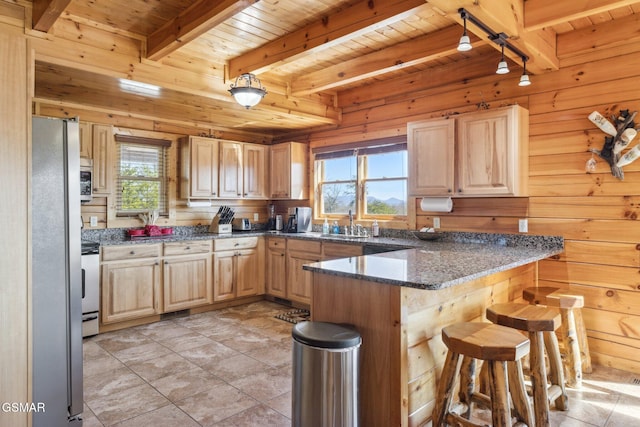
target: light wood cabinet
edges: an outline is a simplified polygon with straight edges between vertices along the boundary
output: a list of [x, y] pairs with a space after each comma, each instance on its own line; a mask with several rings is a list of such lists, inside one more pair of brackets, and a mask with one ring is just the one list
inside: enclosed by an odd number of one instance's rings
[[162, 300], [161, 289], [161, 274], [159, 257], [160, 245], [132, 245], [128, 246], [107, 247], [103, 248], [103, 261], [101, 275], [101, 321], [105, 324], [135, 319], [160, 313]]
[[180, 196], [183, 198], [205, 198], [210, 199], [218, 196], [218, 186], [219, 140], [208, 138], [194, 136], [180, 139], [179, 159], [180, 169]]
[[170, 312], [213, 303], [212, 270], [211, 241], [193, 241], [191, 242], [177, 242], [165, 243], [164, 251], [165, 257], [163, 263], [164, 270], [162, 287], [164, 296], [163, 305], [163, 312]]
[[264, 294], [264, 253], [263, 240], [256, 237], [250, 238], [222, 239], [214, 242], [213, 265], [214, 276], [213, 291], [214, 301], [222, 301], [244, 296]]
[[286, 239], [278, 237], [268, 237], [267, 242], [266, 269], [266, 293], [278, 297], [283, 298], [287, 297], [286, 255]]
[[287, 298], [293, 301], [305, 304], [311, 304], [312, 276], [311, 271], [303, 270], [302, 265], [317, 262], [322, 259], [322, 244], [318, 241], [309, 241], [292, 239], [288, 239], [287, 244]]
[[270, 146], [270, 199], [308, 199], [308, 148], [306, 144], [294, 142], [287, 142]]
[[268, 151], [268, 147], [263, 145], [255, 144], [243, 144], [243, 197], [255, 199], [268, 199], [268, 194], [267, 190], [268, 184], [267, 163]]
[[115, 166], [115, 161], [114, 154], [115, 146], [113, 130], [112, 126], [94, 124], [92, 130], [92, 147], [93, 169], [93, 194], [99, 196], [112, 194], [113, 189], [113, 171]]
[[239, 198], [242, 196], [243, 184], [243, 173], [242, 144], [228, 141], [220, 141], [219, 185], [219, 196], [222, 198]]
[[408, 154], [411, 161], [409, 171], [409, 194], [415, 196], [440, 196], [471, 197], [502, 196], [527, 196], [528, 162], [528, 111], [520, 106], [515, 105], [509, 107], [464, 114], [446, 119], [439, 119], [408, 123]]
[[80, 152], [80, 157], [90, 158], [91, 160], [93, 157], [92, 136], [92, 124], [87, 122], [79, 122], [79, 130]]

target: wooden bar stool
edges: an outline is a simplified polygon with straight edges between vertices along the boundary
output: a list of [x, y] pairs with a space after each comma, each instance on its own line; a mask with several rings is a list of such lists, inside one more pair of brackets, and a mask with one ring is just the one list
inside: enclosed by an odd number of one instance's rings
[[[530, 366], [534, 405], [535, 423], [536, 427], [546, 427], [550, 425], [549, 416], [549, 401], [553, 400], [557, 409], [568, 410], [568, 398], [565, 390], [561, 358], [555, 331], [560, 325], [560, 315], [556, 310], [540, 306], [512, 303], [494, 304], [485, 310], [487, 319], [496, 324], [528, 332], [530, 343]], [[549, 361], [549, 385], [547, 381], [547, 371], [545, 363], [545, 346], [547, 350], [547, 357]]]
[[[507, 427], [512, 425], [512, 416], [517, 421], [531, 427], [533, 419], [525, 388], [521, 360], [529, 351], [529, 340], [522, 334], [512, 329], [489, 323], [475, 322], [466, 322], [445, 327], [442, 331], [442, 338], [448, 350], [439, 384], [433, 416], [433, 426], [457, 425], [472, 426], [485, 425], [475, 423], [470, 420], [471, 406], [473, 402], [491, 409], [492, 423], [493, 427]], [[488, 396], [475, 391], [475, 380], [476, 360], [482, 360], [488, 365], [489, 387], [490, 391]], [[460, 374], [460, 383], [459, 402], [453, 402], [453, 392], [458, 371]], [[513, 404], [513, 415], [510, 406], [509, 393]]]
[[558, 308], [561, 315], [562, 324], [560, 328], [560, 336], [564, 347], [567, 385], [574, 388], [580, 388], [582, 384], [582, 373], [592, 373], [591, 361], [586, 332], [582, 316], [581, 309], [584, 305], [584, 296], [570, 291], [552, 287], [530, 287], [523, 290], [523, 298], [532, 304], [538, 304]]

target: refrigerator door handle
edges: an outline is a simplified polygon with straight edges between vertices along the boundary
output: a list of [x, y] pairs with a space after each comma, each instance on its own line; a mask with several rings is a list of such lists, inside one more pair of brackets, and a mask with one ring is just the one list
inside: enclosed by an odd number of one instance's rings
[[82, 295], [82, 299], [86, 298], [85, 297], [85, 280], [86, 272], [84, 268], [82, 270], [81, 268], [82, 274], [82, 289], [81, 291]]

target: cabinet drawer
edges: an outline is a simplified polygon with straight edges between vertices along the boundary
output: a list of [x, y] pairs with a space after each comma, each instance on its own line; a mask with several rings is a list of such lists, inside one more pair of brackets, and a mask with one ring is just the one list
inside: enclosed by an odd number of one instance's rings
[[164, 243], [164, 256], [177, 255], [191, 254], [200, 253], [206, 253], [211, 251], [212, 243], [209, 239], [204, 241], [171, 242]]
[[143, 258], [158, 257], [160, 254], [161, 245], [157, 244], [145, 245], [147, 244], [141, 244], [137, 245], [115, 246], [102, 246], [102, 261], [126, 260], [131, 259]]
[[285, 250], [286, 248], [286, 239], [284, 238], [269, 238], [268, 241], [268, 247], [269, 249], [278, 250]]
[[318, 241], [304, 240], [292, 239], [288, 239], [287, 246], [289, 251], [293, 251], [297, 252], [300, 251], [315, 254], [321, 254], [322, 242]]
[[333, 243], [324, 242], [323, 245], [324, 257], [329, 258], [338, 258], [345, 257], [358, 256], [362, 255], [363, 250], [360, 245]]
[[220, 251], [242, 249], [246, 249], [255, 248], [258, 244], [258, 237], [235, 238], [217, 239], [213, 241], [214, 251]]

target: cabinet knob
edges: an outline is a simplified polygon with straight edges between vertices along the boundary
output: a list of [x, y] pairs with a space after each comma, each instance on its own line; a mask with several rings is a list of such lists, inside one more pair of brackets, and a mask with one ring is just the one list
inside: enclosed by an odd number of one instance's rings
[[216, 194], [216, 192], [212, 192], [212, 195], [215, 196]]
[[191, 249], [190, 246], [188, 246], [184, 249], [186, 250], [190, 250]]
[[135, 255], [135, 251], [131, 250], [133, 251], [130, 251], [130, 255]]

